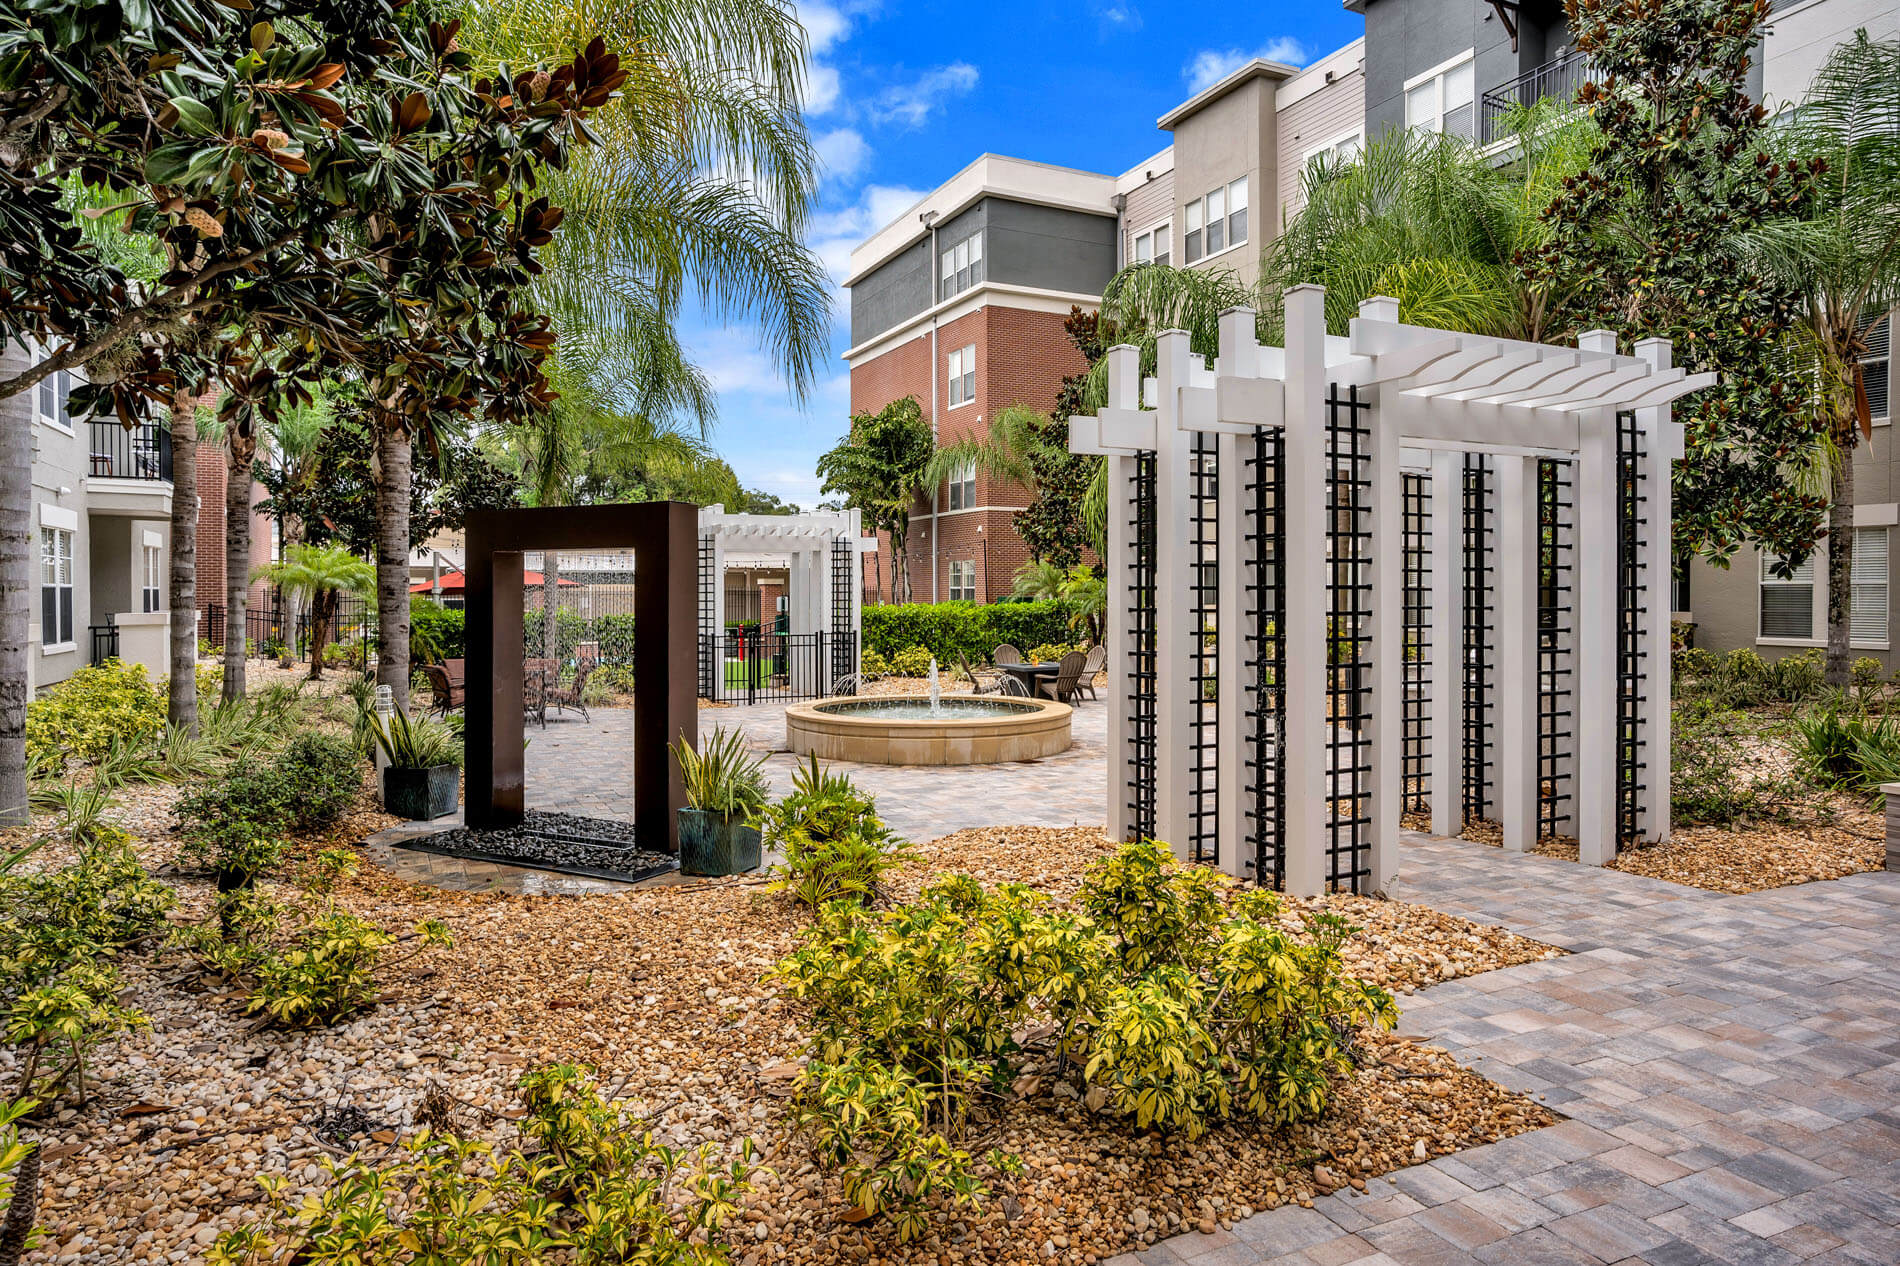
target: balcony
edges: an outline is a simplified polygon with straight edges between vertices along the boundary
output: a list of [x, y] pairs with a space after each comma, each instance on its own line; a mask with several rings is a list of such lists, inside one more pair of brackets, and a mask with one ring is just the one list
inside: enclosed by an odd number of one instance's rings
[[173, 478], [173, 450], [169, 431], [150, 423], [128, 428], [110, 419], [89, 421], [89, 476], [94, 479], [132, 480], [170, 483]]
[[1479, 143], [1483, 146], [1492, 145], [1506, 135], [1504, 120], [1512, 110], [1520, 106], [1527, 107], [1544, 98], [1555, 98], [1570, 102], [1582, 84], [1598, 76], [1597, 69], [1581, 50], [1572, 50], [1484, 93], [1480, 101]]

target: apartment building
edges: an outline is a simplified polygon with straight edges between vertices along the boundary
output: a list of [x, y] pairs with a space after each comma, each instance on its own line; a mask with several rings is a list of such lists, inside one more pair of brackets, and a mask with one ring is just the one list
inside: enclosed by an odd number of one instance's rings
[[[992, 154], [981, 155], [855, 249], [849, 266], [851, 410], [871, 413], [909, 394], [920, 400], [940, 444], [984, 433], [995, 410], [1018, 404], [1049, 411], [1063, 379], [1085, 367], [1062, 326], [1074, 308], [1093, 309], [1110, 277], [1126, 263], [1150, 261], [1229, 269], [1250, 282], [1257, 274], [1260, 249], [1297, 205], [1300, 170], [1321, 153], [1352, 153], [1363, 141], [1361, 47], [1357, 41], [1304, 69], [1255, 59], [1162, 116], [1156, 126], [1172, 138], [1165, 148], [1116, 176]], [[909, 542], [909, 590], [917, 601], [991, 601], [1007, 594], [1029, 553], [1011, 521], [1030, 496], [1022, 486], [971, 469], [958, 472], [913, 509]], [[888, 602], [900, 591], [888, 542], [867, 558], [866, 588]]]

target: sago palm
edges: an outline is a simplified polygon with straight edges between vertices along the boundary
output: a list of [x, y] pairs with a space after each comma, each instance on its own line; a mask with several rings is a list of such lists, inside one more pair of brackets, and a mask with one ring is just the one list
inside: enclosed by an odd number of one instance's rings
[[300, 544], [289, 547], [284, 560], [260, 565], [251, 575], [252, 580], [264, 579], [308, 601], [311, 617], [311, 680], [321, 680], [325, 645], [337, 608], [338, 595], [345, 591], [365, 596], [374, 592], [377, 577], [374, 565], [340, 547]]

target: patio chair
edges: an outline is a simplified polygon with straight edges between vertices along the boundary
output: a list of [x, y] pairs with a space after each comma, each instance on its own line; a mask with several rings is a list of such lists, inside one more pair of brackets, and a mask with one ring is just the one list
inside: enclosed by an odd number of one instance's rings
[[1085, 658], [1081, 652], [1071, 651], [1062, 656], [1059, 669], [1053, 681], [1042, 681], [1038, 683], [1038, 694], [1058, 702], [1070, 703], [1075, 695], [1077, 684], [1081, 675]]
[[584, 692], [587, 680], [597, 665], [594, 657], [583, 655], [579, 662], [573, 682], [568, 687], [550, 686], [547, 693], [547, 701], [549, 705], [561, 710], [574, 710], [579, 712], [585, 721], [591, 723], [591, 717], [584, 702]]
[[1020, 650], [1013, 645], [1005, 643], [997, 645], [993, 650], [992, 662], [997, 665], [1020, 663], [1024, 662], [1023, 656]]
[[1009, 675], [992, 669], [973, 669], [963, 655], [959, 654], [956, 660], [956, 666], [963, 676], [970, 681], [973, 694], [979, 695], [1000, 693], [1002, 681]]
[[524, 661], [523, 680], [523, 704], [526, 717], [537, 721], [545, 730], [548, 701], [549, 680], [555, 670], [554, 661], [543, 658], [529, 658]]
[[465, 702], [465, 688], [461, 682], [451, 677], [443, 664], [424, 664], [421, 670], [431, 690], [431, 709], [445, 717], [451, 712], [462, 707]]
[[1106, 660], [1106, 647], [1099, 643], [1090, 647], [1086, 653], [1081, 676], [1077, 684], [1077, 689], [1088, 693], [1089, 698], [1093, 700], [1097, 698], [1095, 682], [1095, 676], [1103, 670]]

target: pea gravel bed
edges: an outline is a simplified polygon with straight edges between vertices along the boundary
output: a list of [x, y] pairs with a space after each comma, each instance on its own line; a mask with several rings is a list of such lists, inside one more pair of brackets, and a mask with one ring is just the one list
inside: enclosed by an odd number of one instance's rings
[[665, 853], [638, 847], [636, 828], [628, 822], [529, 809], [518, 826], [485, 830], [459, 827], [429, 835], [402, 839], [394, 847], [478, 861], [525, 866], [590, 877], [635, 882], [677, 869], [677, 859]]
[[[1021, 1174], [991, 1178], [992, 1194], [978, 1210], [943, 1215], [929, 1238], [901, 1247], [886, 1224], [848, 1224], [840, 1188], [782, 1128], [783, 1106], [800, 1048], [799, 1014], [762, 979], [806, 921], [786, 900], [748, 878], [579, 898], [448, 892], [411, 884], [369, 867], [340, 886], [339, 904], [394, 928], [435, 917], [450, 926], [456, 945], [396, 965], [377, 1008], [338, 1027], [297, 1034], [262, 1028], [239, 1014], [239, 1000], [201, 979], [176, 955], [127, 960], [128, 997], [151, 1017], [151, 1027], [101, 1049], [93, 1066], [97, 1096], [82, 1108], [64, 1104], [41, 1138], [47, 1147], [40, 1222], [49, 1238], [33, 1260], [64, 1263], [197, 1262], [220, 1230], [248, 1222], [260, 1208], [257, 1174], [283, 1175], [294, 1198], [323, 1186], [322, 1162], [352, 1147], [382, 1159], [423, 1123], [446, 1124], [504, 1143], [513, 1137], [514, 1081], [540, 1060], [584, 1060], [638, 1101], [658, 1140], [677, 1146], [711, 1143], [725, 1157], [753, 1138], [769, 1167], [732, 1228], [734, 1262], [1093, 1263], [1183, 1229], [1206, 1229], [1343, 1186], [1359, 1190], [1400, 1166], [1552, 1123], [1549, 1110], [1460, 1066], [1447, 1054], [1400, 1032], [1365, 1039], [1361, 1067], [1337, 1083], [1333, 1110], [1320, 1124], [1283, 1131], [1226, 1125], [1195, 1141], [1142, 1135], [1091, 1108], [1049, 1068], [1027, 1068], [1015, 1107], [971, 1149], [998, 1147], [1021, 1158]], [[1311, 905], [1337, 910], [1364, 926], [1345, 951], [1354, 968], [1399, 991], [1560, 952], [1510, 933], [1401, 903], [1337, 897], [1287, 904], [1288, 919]], [[989, 828], [931, 841], [891, 886], [903, 898], [943, 870], [969, 871], [989, 884], [1015, 878], [1066, 898], [1084, 866], [1112, 846], [1094, 829]], [[208, 885], [191, 879], [180, 884], [186, 915], [208, 907]]]

